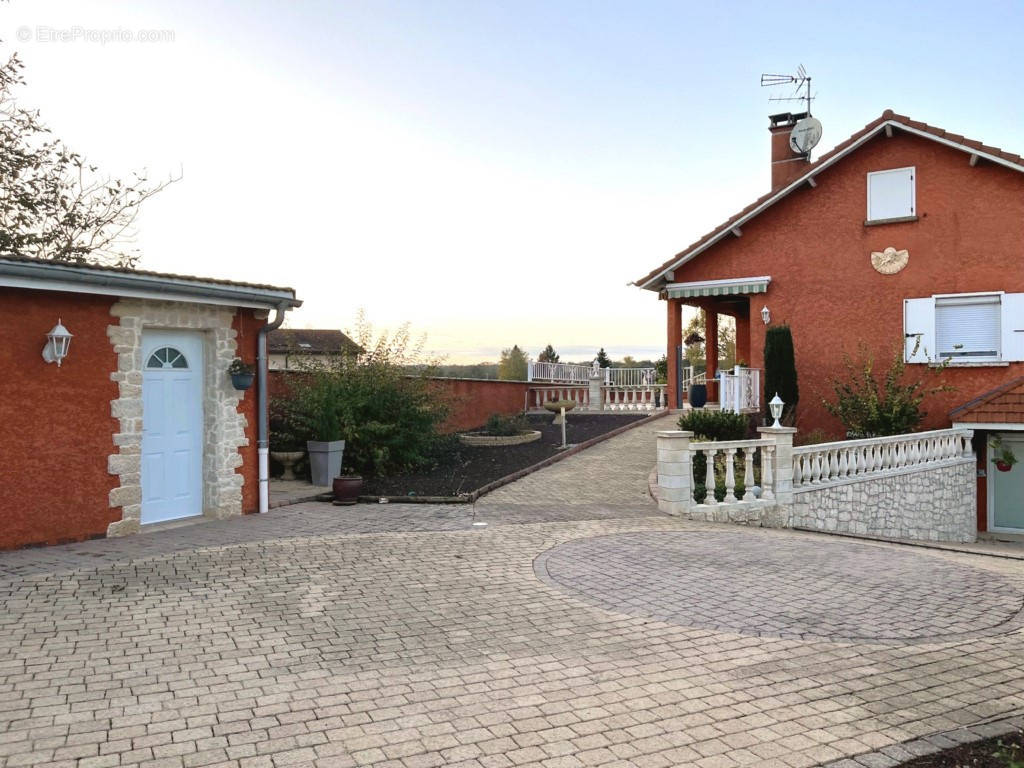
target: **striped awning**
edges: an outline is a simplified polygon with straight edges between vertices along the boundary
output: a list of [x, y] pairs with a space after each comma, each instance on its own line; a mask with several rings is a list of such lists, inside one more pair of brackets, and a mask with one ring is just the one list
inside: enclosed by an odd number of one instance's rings
[[668, 298], [687, 298], [753, 294], [765, 293], [771, 280], [770, 276], [692, 282], [686, 283], [670, 283], [665, 286]]

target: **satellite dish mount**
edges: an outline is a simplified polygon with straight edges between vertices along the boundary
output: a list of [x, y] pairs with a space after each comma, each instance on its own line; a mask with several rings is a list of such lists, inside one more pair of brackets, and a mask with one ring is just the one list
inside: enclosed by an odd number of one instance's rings
[[768, 101], [805, 101], [805, 114], [792, 116], [798, 118], [790, 135], [790, 148], [794, 153], [809, 156], [811, 151], [820, 140], [822, 133], [821, 123], [811, 115], [811, 105], [814, 98], [811, 91], [811, 78], [801, 63], [795, 75], [773, 74], [761, 74], [761, 87], [771, 87], [783, 85], [796, 85], [791, 97], [772, 97]]

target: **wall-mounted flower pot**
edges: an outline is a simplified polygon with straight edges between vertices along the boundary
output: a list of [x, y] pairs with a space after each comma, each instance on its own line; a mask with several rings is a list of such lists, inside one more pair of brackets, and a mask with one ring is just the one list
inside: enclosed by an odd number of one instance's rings
[[701, 408], [705, 406], [707, 402], [707, 384], [694, 384], [689, 387], [688, 399], [692, 408]]
[[358, 497], [362, 491], [363, 481], [362, 477], [358, 475], [342, 475], [334, 478], [332, 485], [336, 504], [354, 504], [358, 502]]
[[252, 386], [255, 374], [251, 373], [230, 373], [233, 387], [237, 390], [248, 390]]
[[1012, 468], [1012, 464], [1003, 461], [995, 460], [994, 463], [998, 471], [1003, 472], [1009, 472]]
[[340, 475], [340, 471], [345, 444], [345, 440], [331, 441], [317, 441], [309, 440], [307, 444], [311, 474], [311, 481], [313, 485], [321, 487], [331, 486], [334, 478]]

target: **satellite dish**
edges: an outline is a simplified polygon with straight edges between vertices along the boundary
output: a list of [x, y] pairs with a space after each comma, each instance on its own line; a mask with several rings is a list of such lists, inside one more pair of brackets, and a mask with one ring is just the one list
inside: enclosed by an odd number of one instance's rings
[[790, 146], [793, 152], [801, 154], [807, 154], [819, 143], [822, 133], [822, 126], [819, 120], [813, 117], [805, 117], [797, 122], [790, 135]]

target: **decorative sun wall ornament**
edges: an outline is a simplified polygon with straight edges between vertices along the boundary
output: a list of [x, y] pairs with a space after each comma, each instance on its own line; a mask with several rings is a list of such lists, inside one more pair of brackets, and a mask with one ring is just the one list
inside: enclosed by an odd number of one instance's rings
[[882, 252], [871, 252], [871, 261], [872, 265], [876, 271], [882, 274], [895, 274], [905, 268], [909, 260], [909, 253], [907, 249], [898, 250], [893, 247], [887, 247]]

